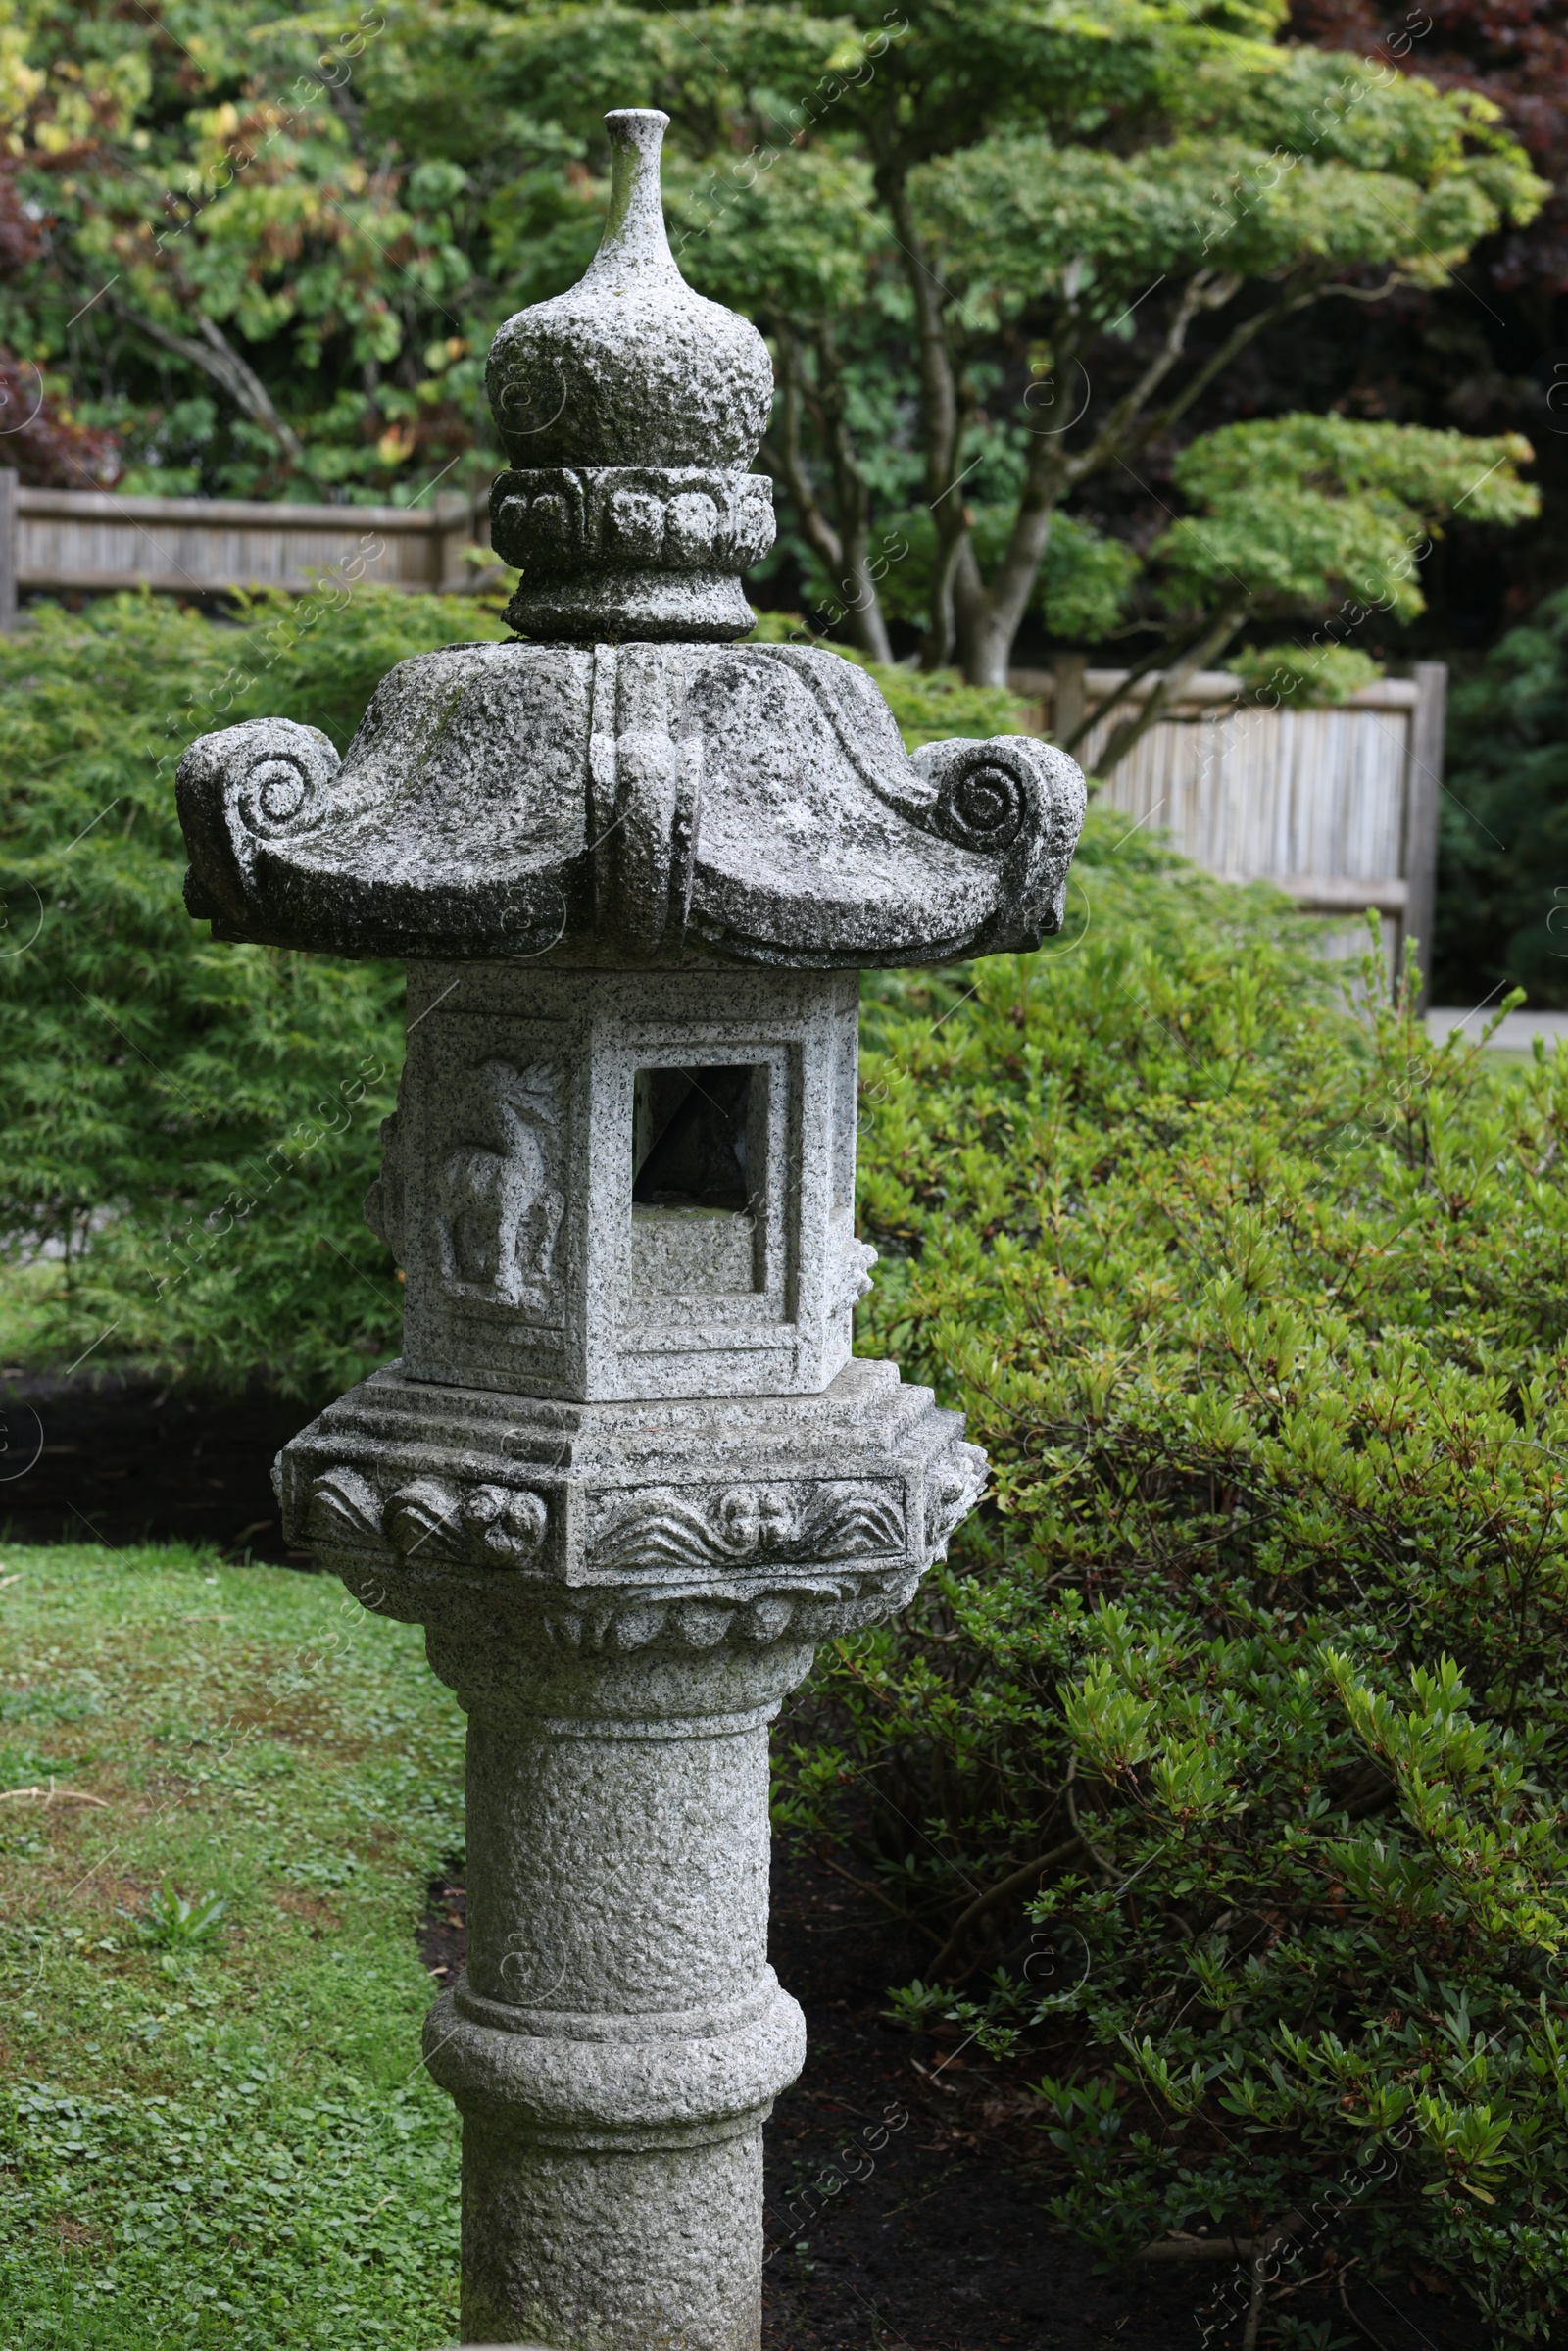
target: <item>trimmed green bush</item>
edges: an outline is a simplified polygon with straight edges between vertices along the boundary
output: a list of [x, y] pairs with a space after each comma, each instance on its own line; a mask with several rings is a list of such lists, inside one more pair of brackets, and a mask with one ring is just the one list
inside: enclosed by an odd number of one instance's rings
[[1249, 694], [1268, 709], [1335, 708], [1383, 676], [1383, 665], [1356, 648], [1332, 644], [1300, 646], [1285, 643], [1243, 649], [1227, 657], [1229, 668], [1240, 675]]
[[[964, 1408], [995, 1468], [994, 1495], [905, 1623], [828, 1652], [789, 1730], [777, 1803], [785, 1828], [845, 1840], [926, 1955], [893, 2006], [911, 2025], [950, 2020], [1018, 2069], [1061, 2166], [1055, 2213], [1118, 2259], [1212, 2224], [1297, 2247], [1303, 2278], [1329, 2208], [1336, 2250], [1419, 2260], [1473, 2297], [1499, 2342], [1545, 2340], [1568, 2296], [1568, 2075], [1564, 2075], [1568, 1720], [1561, 1676], [1567, 1585], [1568, 1053], [1501, 1071], [1455, 1039], [1437, 1050], [1367, 955], [1358, 1015], [1337, 1007], [1277, 900], [1209, 883], [1091, 818], [1067, 939], [960, 976], [880, 982], [866, 1017], [861, 1226], [884, 1253], [859, 1338]], [[1193, 2275], [1217, 2329], [1228, 2290], [1211, 2262]]]
[[1568, 1006], [1568, 589], [1546, 598], [1524, 625], [1512, 630], [1492, 650], [1478, 674], [1454, 688], [1448, 733], [1448, 778], [1443, 804], [1436, 971], [1439, 1001], [1471, 1004], [1504, 983], [1526, 986], [1532, 1004]]
[[0, 1135], [0, 1229], [14, 1265], [43, 1248], [2, 1320], [34, 1361], [133, 1360], [220, 1384], [239, 1384], [258, 1365], [286, 1393], [324, 1395], [397, 1349], [402, 1298], [390, 1255], [364, 1226], [360, 1208], [402, 1060], [402, 969], [215, 942], [181, 904], [184, 853], [174, 808], [173, 769], [190, 739], [242, 718], [272, 712], [318, 725], [345, 747], [380, 675], [403, 656], [456, 639], [506, 634], [493, 612], [468, 599], [405, 596], [327, 582], [307, 599], [258, 599], [229, 626], [143, 596], [102, 600], [78, 616], [45, 605], [21, 636], [0, 640], [0, 1010], [6, 1028], [7, 1112]]

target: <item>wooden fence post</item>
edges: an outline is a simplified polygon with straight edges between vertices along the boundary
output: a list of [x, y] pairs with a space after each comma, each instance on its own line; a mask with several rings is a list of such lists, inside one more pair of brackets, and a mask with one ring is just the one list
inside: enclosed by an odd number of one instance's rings
[[1423, 971], [1422, 1007], [1427, 1000], [1434, 951], [1433, 939], [1439, 847], [1439, 827], [1443, 777], [1447, 667], [1443, 661], [1414, 662], [1411, 673], [1418, 695], [1410, 719], [1405, 790], [1403, 869], [1408, 893], [1400, 939], [1401, 960], [1405, 942], [1414, 939]]
[[1054, 658], [1054, 686], [1050, 730], [1052, 740], [1060, 745], [1081, 725], [1085, 714], [1087, 656], [1075, 653], [1057, 653]]
[[15, 632], [18, 607], [17, 584], [17, 504], [18, 474], [13, 468], [0, 469], [0, 635]]
[[462, 558], [463, 549], [472, 535], [472, 500], [438, 492], [432, 523], [434, 538], [433, 583], [436, 593], [460, 593], [467, 584]]

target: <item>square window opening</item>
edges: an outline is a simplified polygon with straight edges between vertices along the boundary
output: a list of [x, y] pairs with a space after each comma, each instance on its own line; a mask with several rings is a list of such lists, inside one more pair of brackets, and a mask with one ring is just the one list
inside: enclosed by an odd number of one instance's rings
[[767, 1256], [764, 1207], [768, 1088], [766, 1063], [644, 1068], [635, 1073], [633, 1098], [631, 1313], [634, 1319], [659, 1321], [674, 1298], [733, 1300], [765, 1291]]
[[635, 1073], [632, 1127], [632, 1200], [639, 1207], [743, 1213], [753, 1204], [762, 1171], [748, 1164], [756, 1147], [751, 1133], [754, 1099], [760, 1096], [762, 1069], [744, 1064], [641, 1069]]

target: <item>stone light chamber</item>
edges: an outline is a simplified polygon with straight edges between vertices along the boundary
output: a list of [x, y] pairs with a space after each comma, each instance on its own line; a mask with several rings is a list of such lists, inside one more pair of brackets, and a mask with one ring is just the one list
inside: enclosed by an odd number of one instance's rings
[[662, 113], [612, 113], [612, 197], [601, 248], [579, 285], [508, 320], [494, 339], [487, 387], [510, 465], [493, 485], [494, 547], [520, 571], [510, 642], [457, 645], [403, 661], [382, 681], [345, 757], [314, 727], [263, 719], [201, 738], [178, 771], [189, 907], [219, 938], [409, 961], [407, 1062], [366, 1214], [406, 1272], [405, 1353], [331, 1405], [283, 1449], [277, 1469], [287, 1530], [369, 1604], [425, 1627], [429, 1661], [467, 1712], [468, 1969], [429, 2011], [425, 2060], [463, 2114], [463, 2339], [581, 2351], [757, 2351], [762, 2260], [761, 2123], [804, 2060], [803, 2016], [766, 1963], [767, 1728], [820, 1643], [902, 1609], [982, 1490], [986, 1462], [954, 1414], [885, 1362], [851, 1359], [852, 1314], [874, 1255], [854, 1235], [858, 970], [1029, 949], [1057, 928], [1085, 793], [1072, 760], [1031, 738], [943, 742], [909, 756], [870, 676], [824, 648], [754, 643], [740, 577], [772, 544], [770, 483], [751, 469], [773, 399], [769, 354], [752, 325], [690, 290], [667, 250], [658, 182]]

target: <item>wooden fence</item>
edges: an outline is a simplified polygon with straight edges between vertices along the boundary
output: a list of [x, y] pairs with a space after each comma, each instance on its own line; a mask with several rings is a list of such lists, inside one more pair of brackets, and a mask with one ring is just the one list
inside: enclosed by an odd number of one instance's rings
[[[1446, 672], [1443, 663], [1417, 663], [1409, 680], [1383, 680], [1335, 710], [1269, 710], [1243, 705], [1239, 679], [1221, 671], [1194, 676], [1177, 708], [1149, 731], [1102, 787], [1102, 804], [1166, 831], [1185, 855], [1224, 878], [1272, 880], [1312, 911], [1356, 917], [1370, 905], [1388, 916], [1396, 941], [1431, 938]], [[415, 509], [150, 498], [19, 487], [15, 472], [0, 470], [0, 631], [14, 628], [19, 594], [142, 588], [203, 598], [260, 586], [306, 593], [322, 576], [403, 589], [454, 591], [498, 584], [504, 575], [488, 557], [488, 514], [483, 505], [444, 492]], [[1042, 725], [1060, 738], [1125, 673], [1086, 670], [1081, 658], [1060, 657], [1054, 672], [1014, 672], [1011, 683], [1040, 702]], [[1155, 672], [1078, 750], [1089, 771], [1111, 729], [1155, 683]]]
[[[1167, 833], [1182, 854], [1222, 878], [1272, 880], [1306, 910], [1346, 916], [1345, 951], [1365, 943], [1359, 918], [1369, 906], [1385, 914], [1396, 953], [1408, 937], [1429, 946], [1435, 896], [1446, 677], [1444, 663], [1415, 663], [1408, 679], [1383, 679], [1335, 709], [1272, 710], [1242, 703], [1242, 680], [1227, 672], [1199, 672], [1172, 712], [1154, 724], [1101, 787], [1100, 804]], [[1120, 682], [1125, 672], [1093, 670], [1063, 659], [1054, 672], [1013, 672], [1012, 684], [1041, 700], [1043, 725], [1059, 739]], [[1153, 687], [1155, 671], [1088, 735], [1075, 754], [1089, 773], [1112, 731]]]
[[0, 469], [0, 631], [14, 627], [18, 597], [24, 592], [107, 591], [142, 587], [195, 597], [217, 596], [249, 587], [306, 593], [322, 575], [408, 590], [464, 591], [498, 575], [471, 553], [488, 546], [488, 512], [466, 498], [441, 493], [421, 507], [339, 506], [122, 496], [114, 491], [87, 492], [19, 487], [16, 473]]

